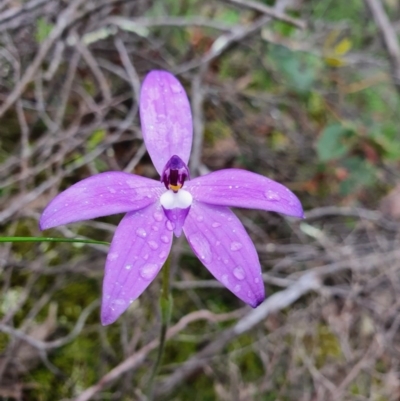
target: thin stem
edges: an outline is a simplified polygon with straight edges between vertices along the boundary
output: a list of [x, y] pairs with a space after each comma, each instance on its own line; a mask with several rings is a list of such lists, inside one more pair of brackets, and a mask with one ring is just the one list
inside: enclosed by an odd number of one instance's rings
[[3, 242], [53, 242], [76, 243], [98, 244], [103, 245], [109, 245], [109, 243], [104, 241], [100, 241], [83, 239], [64, 238], [44, 237], [0, 237], [0, 243]]
[[148, 401], [153, 401], [154, 385], [154, 381], [157, 374], [159, 370], [164, 352], [165, 351], [166, 333], [170, 322], [173, 302], [172, 297], [170, 293], [170, 257], [168, 257], [163, 267], [162, 272], [162, 284], [160, 301], [161, 319], [160, 341], [159, 344], [156, 360], [154, 364], [151, 376], [149, 380], [147, 393], [148, 395]]

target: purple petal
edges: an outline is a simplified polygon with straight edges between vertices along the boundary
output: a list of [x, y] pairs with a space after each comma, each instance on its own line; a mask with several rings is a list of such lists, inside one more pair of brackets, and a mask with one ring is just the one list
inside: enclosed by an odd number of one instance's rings
[[226, 206], [259, 209], [276, 212], [291, 216], [300, 217], [304, 217], [302, 206], [298, 198], [286, 187], [268, 178], [248, 171], [237, 169], [224, 169], [194, 179], [185, 183], [185, 189], [189, 191], [196, 200], [210, 204]]
[[103, 284], [103, 293], [101, 311], [101, 320], [103, 325], [111, 324], [127, 309], [131, 302], [138, 298], [156, 276], [163, 265], [169, 254], [172, 241], [172, 231], [167, 228], [166, 224], [167, 220], [158, 202], [144, 209], [126, 214], [118, 226], [111, 244], [107, 259]]
[[183, 229], [188, 241], [194, 252], [215, 278], [223, 284], [239, 298], [253, 307], [258, 306], [265, 298], [264, 288], [258, 256], [253, 243], [238, 218], [226, 207], [213, 206], [197, 202], [193, 202]]
[[165, 214], [169, 221], [169, 225], [173, 228], [173, 231], [176, 237], [180, 237], [185, 220], [189, 212], [190, 208], [190, 207], [186, 208], [181, 208], [167, 209], [163, 208]]
[[39, 224], [42, 230], [60, 225], [83, 220], [141, 209], [156, 201], [165, 190], [162, 184], [157, 181], [127, 173], [117, 172], [107, 172], [98, 174], [83, 180], [73, 185], [61, 193], [52, 200], [42, 213]]
[[174, 155], [178, 155], [183, 160], [185, 164], [188, 164], [192, 142], [192, 121], [190, 105], [186, 93], [179, 81], [171, 74], [165, 71], [151, 71], [146, 77], [142, 85], [140, 101], [140, 114], [143, 137], [149, 154], [156, 168], [160, 175], [169, 159]]

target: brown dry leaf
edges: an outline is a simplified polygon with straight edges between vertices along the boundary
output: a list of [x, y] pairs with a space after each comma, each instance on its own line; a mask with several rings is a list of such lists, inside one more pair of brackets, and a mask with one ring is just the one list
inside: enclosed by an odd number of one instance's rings
[[381, 199], [378, 209], [383, 213], [386, 217], [394, 219], [400, 219], [400, 184], [398, 184], [390, 193]]

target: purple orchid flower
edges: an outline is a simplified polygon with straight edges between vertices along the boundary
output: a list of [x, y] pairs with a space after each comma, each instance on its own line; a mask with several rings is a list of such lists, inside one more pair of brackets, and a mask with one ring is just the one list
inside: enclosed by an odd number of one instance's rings
[[98, 174], [78, 182], [54, 198], [46, 208], [40, 219], [40, 229], [46, 229], [68, 223], [126, 212], [115, 232], [106, 261], [101, 310], [102, 325], [112, 324], [146, 288], [156, 276], [166, 260], [170, 251], [173, 235], [180, 236], [183, 230], [193, 251], [214, 277], [222, 283], [240, 299], [254, 308], [264, 300], [264, 288], [258, 256], [253, 243], [239, 220], [228, 207], [254, 208], [282, 213], [290, 216], [303, 217], [302, 206], [297, 197], [285, 186], [257, 174], [238, 169], [220, 170], [191, 180], [187, 166], [192, 144], [192, 120], [190, 106], [186, 93], [177, 79], [166, 71], [152, 71], [146, 77], [142, 86], [140, 104], [140, 113], [143, 136], [150, 156], [161, 177], [161, 182], [131, 174], [113, 171]]

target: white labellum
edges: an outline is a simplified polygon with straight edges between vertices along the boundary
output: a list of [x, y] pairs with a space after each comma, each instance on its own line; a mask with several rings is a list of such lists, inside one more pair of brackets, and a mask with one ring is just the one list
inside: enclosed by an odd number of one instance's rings
[[167, 190], [166, 192], [162, 194], [160, 198], [160, 202], [164, 209], [170, 210], [176, 208], [185, 209], [191, 206], [193, 199], [192, 195], [188, 191], [181, 189], [175, 193], [171, 190]]

